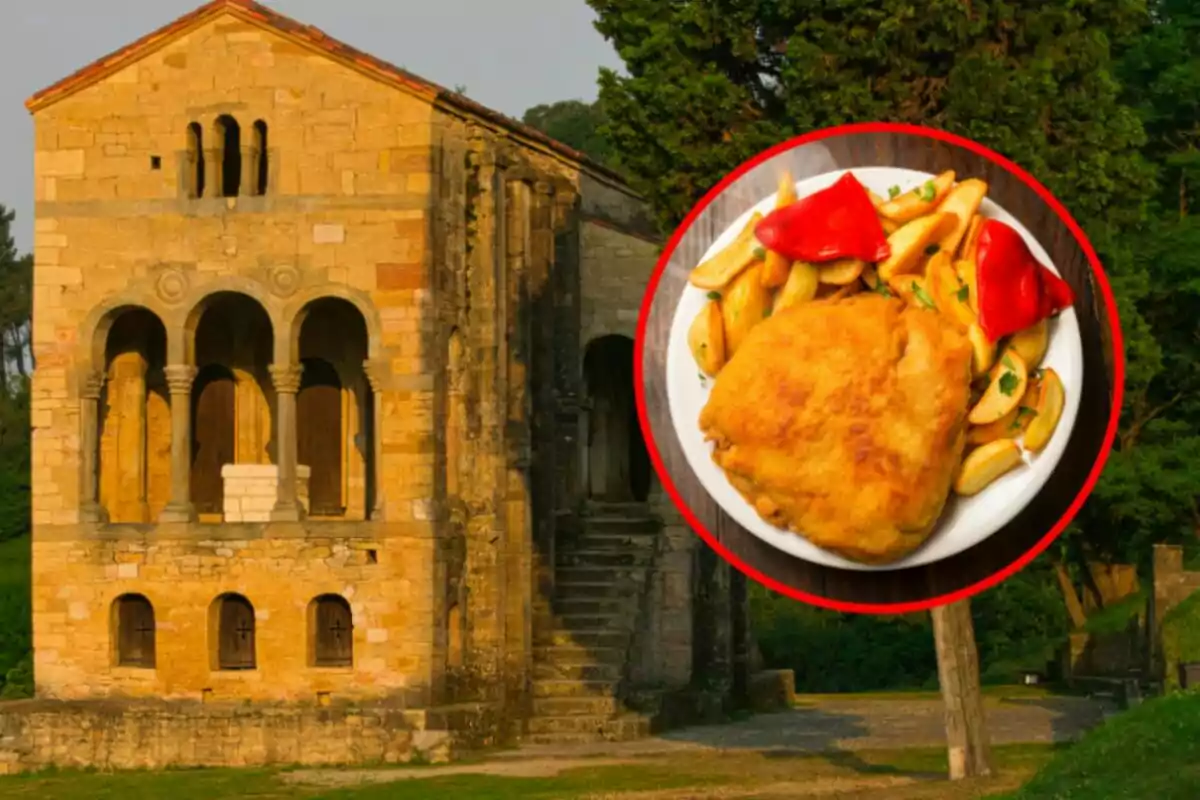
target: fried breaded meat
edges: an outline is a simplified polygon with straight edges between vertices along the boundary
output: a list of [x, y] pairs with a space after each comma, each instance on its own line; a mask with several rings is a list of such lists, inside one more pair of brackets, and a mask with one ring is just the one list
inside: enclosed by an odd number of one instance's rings
[[895, 561], [919, 547], [931, 534], [943, 510], [963, 452], [971, 381], [971, 347], [965, 336], [939, 314], [873, 293], [838, 300], [813, 302], [789, 308], [757, 324], [722, 371], [700, 416], [700, 428], [715, 445], [713, 456], [732, 484], [766, 521], [801, 534], [816, 545], [862, 563], [880, 564]]

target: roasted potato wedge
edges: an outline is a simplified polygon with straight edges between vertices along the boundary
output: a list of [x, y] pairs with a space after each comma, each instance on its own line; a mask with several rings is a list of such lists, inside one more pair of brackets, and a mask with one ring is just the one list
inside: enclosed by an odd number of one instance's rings
[[738, 276], [725, 292], [720, 303], [724, 325], [726, 360], [732, 358], [750, 330], [771, 313], [771, 296], [769, 291], [762, 286], [760, 272], [763, 264], [757, 264]]
[[724, 324], [719, 301], [710, 300], [696, 317], [689, 329], [688, 343], [700, 371], [709, 376], [715, 376], [724, 365], [726, 359], [725, 347]]
[[1010, 340], [1009, 346], [1021, 355], [1029, 369], [1035, 369], [1044, 357], [1049, 345], [1049, 321], [1045, 319], [1032, 326], [1013, 335]]
[[968, 339], [972, 347], [972, 370], [974, 377], [982, 376], [991, 370], [996, 358], [996, 345], [988, 339], [978, 324], [974, 323], [968, 329]]
[[912, 274], [894, 275], [887, 283], [893, 294], [903, 299], [908, 304], [936, 311], [936, 303], [929, 293], [924, 275]]
[[933, 178], [928, 180], [911, 190], [898, 195], [879, 207], [880, 215], [895, 222], [904, 224], [923, 216], [939, 206], [954, 184], [956, 175], [954, 171], [946, 171]]
[[793, 262], [786, 282], [775, 298], [774, 309], [777, 312], [789, 307], [814, 300], [819, 286], [819, 273], [818, 268], [805, 262]]
[[944, 200], [938, 207], [939, 211], [956, 215], [954, 226], [944, 233], [937, 242], [941, 251], [953, 256], [957, 251], [988, 190], [987, 182], [979, 179], [968, 179], [951, 188]]
[[977, 321], [967, 302], [967, 288], [962, 285], [949, 255], [946, 251], [940, 251], [930, 258], [926, 268], [926, 285], [934, 302], [940, 310], [964, 332]]
[[1026, 391], [1028, 382], [1028, 372], [1024, 360], [1013, 349], [1006, 349], [989, 374], [989, 384], [980, 400], [971, 410], [968, 415], [968, 422], [974, 425], [985, 425], [999, 420], [1015, 408], [1020, 402]]
[[865, 262], [855, 259], [841, 259], [819, 265], [819, 279], [821, 283], [839, 286], [844, 286], [857, 281], [866, 266]]
[[724, 288], [753, 264], [763, 259], [767, 253], [754, 236], [754, 228], [762, 218], [762, 214], [755, 212], [746, 226], [734, 241], [711, 258], [694, 268], [689, 276], [689, 283], [699, 288], [709, 290], [719, 290]]
[[978, 314], [977, 287], [977, 268], [974, 260], [960, 260], [955, 263], [955, 269], [961, 283], [967, 287], [967, 302], [973, 314]]
[[918, 218], [904, 225], [889, 236], [887, 240], [891, 247], [891, 256], [877, 265], [878, 275], [889, 282], [892, 276], [907, 273], [919, 269], [926, 248], [935, 238], [948, 217], [940, 211]]
[[867, 265], [864, 269], [860, 277], [866, 287], [872, 290], [876, 289], [879, 284], [880, 279], [873, 265]]
[[[783, 285], [789, 276], [791, 261], [780, 254], [773, 251], [767, 250], [765, 255], [762, 276], [763, 285], [769, 288], [775, 288]], [[794, 181], [790, 172], [786, 170], [780, 176], [776, 197], [775, 209], [783, 208], [795, 202], [797, 198]]]
[[969, 427], [967, 433], [967, 444], [978, 445], [1004, 438], [1016, 439], [1023, 434], [1036, 414], [1035, 408], [1040, 389], [1040, 379], [1031, 378], [1025, 393], [1017, 407], [1000, 419], [987, 425]]
[[1046, 368], [1041, 371], [1040, 386], [1037, 401], [1033, 408], [1036, 413], [1025, 430], [1023, 442], [1025, 449], [1037, 454], [1044, 449], [1052, 437], [1060, 420], [1065, 400], [1065, 391], [1060, 378], [1052, 368]]
[[961, 496], [969, 496], [977, 494], [997, 479], [1022, 463], [1021, 449], [1013, 439], [999, 439], [980, 446], [966, 455], [954, 483], [954, 491]]
[[869, 189], [866, 189], [868, 195], [874, 207], [878, 209], [888, 201], [873, 191]]
[[826, 285], [822, 288], [834, 289], [822, 299], [837, 300], [850, 296], [859, 292], [862, 286], [860, 282], [856, 281], [843, 286]]
[[890, 236], [898, 230], [901, 226], [901, 224], [886, 218], [880, 217], [880, 222], [886, 236]]
[[961, 260], [967, 260], [974, 263], [978, 238], [983, 224], [986, 219], [977, 213], [972, 218], [969, 224], [965, 235], [960, 245], [958, 256]]

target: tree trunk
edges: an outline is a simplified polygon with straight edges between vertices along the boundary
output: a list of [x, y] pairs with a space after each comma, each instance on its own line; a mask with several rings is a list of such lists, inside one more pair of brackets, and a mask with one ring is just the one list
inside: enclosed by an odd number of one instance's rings
[[980, 687], [979, 666], [969, 599], [932, 609], [931, 613], [937, 654], [939, 679], [944, 703], [948, 750], [949, 776], [951, 780], [991, 775], [989, 746]]
[[1072, 629], [1081, 629], [1086, 623], [1087, 618], [1081, 601], [1064, 563], [1054, 560], [1054, 568], [1072, 625]]

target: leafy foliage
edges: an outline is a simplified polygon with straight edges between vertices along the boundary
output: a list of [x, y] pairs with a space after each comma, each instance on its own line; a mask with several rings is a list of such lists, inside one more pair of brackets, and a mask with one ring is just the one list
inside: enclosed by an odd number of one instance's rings
[[569, 146], [589, 156], [601, 165], [611, 165], [613, 161], [612, 150], [608, 140], [599, 132], [607, 120], [598, 102], [590, 104], [577, 100], [568, 100], [549, 104], [538, 105], [527, 110], [521, 119], [524, 123]]
[[0, 205], [0, 541], [28, 532], [30, 511], [29, 495], [30, 443], [29, 373], [31, 365], [29, 346], [32, 288], [32, 261], [30, 256], [19, 256], [11, 233], [12, 213]]

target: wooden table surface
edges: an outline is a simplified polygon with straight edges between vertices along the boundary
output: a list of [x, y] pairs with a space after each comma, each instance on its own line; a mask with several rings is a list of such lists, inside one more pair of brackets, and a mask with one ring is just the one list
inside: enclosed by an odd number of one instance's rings
[[[1017, 560], [1049, 532], [1078, 495], [1099, 454], [1111, 409], [1111, 355], [1107, 314], [1086, 255], [1063, 221], [1022, 181], [1002, 167], [966, 149], [917, 134], [889, 133], [858, 133], [806, 143], [783, 152], [745, 173], [704, 209], [680, 240], [663, 274], [651, 306], [643, 352], [643, 377], [650, 431], [668, 476], [686, 505], [709, 532], [742, 563], [786, 586], [835, 601], [868, 604], [890, 604], [927, 600], [973, 585]], [[1084, 357], [1084, 390], [1077, 421], [1060, 464], [1037, 497], [1004, 528], [968, 550], [929, 565], [890, 571], [864, 572], [827, 567], [797, 559], [762, 542], [727, 516], [700, 484], [685, 459], [672, 424], [666, 396], [666, 353], [671, 321], [689, 273], [719, 234], [748, 208], [775, 192], [780, 172], [786, 167], [797, 181], [841, 168], [894, 166], [934, 173], [953, 168], [960, 178], [983, 177], [989, 184], [989, 197], [1015, 216], [1038, 240], [1075, 291]]]

